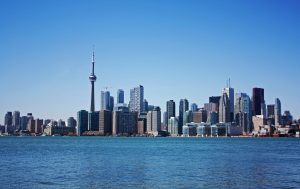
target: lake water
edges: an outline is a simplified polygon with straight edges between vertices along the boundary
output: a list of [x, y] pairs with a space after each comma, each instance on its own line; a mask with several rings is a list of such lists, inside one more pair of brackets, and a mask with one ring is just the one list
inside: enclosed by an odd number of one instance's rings
[[0, 137], [0, 180], [0, 188], [248, 188], [300, 188], [300, 139], [292, 138], [162, 138], [132, 138], [88, 137]]

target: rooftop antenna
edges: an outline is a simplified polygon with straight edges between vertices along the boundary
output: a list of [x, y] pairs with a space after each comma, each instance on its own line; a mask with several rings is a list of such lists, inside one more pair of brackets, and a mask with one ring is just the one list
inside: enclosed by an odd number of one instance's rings
[[230, 77], [229, 78], [229, 88], [231, 88]]

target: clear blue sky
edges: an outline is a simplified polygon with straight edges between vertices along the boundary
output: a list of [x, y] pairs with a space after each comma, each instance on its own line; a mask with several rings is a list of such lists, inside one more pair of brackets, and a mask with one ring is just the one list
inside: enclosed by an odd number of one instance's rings
[[76, 112], [81, 109], [89, 109], [90, 99], [90, 83], [88, 79], [90, 73], [92, 48], [95, 44], [96, 62], [96, 108], [100, 109], [100, 91], [107, 85], [115, 97], [117, 88], [124, 88], [127, 103], [130, 89], [140, 84], [145, 87], [145, 98], [152, 104], [161, 106], [165, 111], [165, 102], [173, 98], [177, 103], [181, 97], [201, 105], [208, 101], [209, 96], [220, 95], [228, 77], [230, 77], [236, 92], [247, 92], [251, 97], [251, 89], [256, 86], [265, 88], [266, 103], [271, 105], [276, 97], [281, 98], [283, 110], [289, 109], [296, 119], [300, 117], [299, 83], [300, 53], [300, 0], [293, 0], [256, 0], [246, 1], [236, 0], [219, 1], [209, 0], [109, 0], [105, 1], [53, 0], [32, 1], [0, 0], [0, 120], [3, 125], [4, 114], [8, 111], [20, 110], [22, 115], [32, 111], [35, 117], [59, 119], [65, 119], [70, 116], [76, 116]]

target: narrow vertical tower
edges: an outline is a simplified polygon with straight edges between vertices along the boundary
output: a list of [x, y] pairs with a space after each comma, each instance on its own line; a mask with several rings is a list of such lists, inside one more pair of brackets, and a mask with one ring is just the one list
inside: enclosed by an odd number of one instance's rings
[[94, 52], [93, 50], [92, 61], [92, 72], [90, 76], [89, 75], [89, 79], [91, 83], [91, 101], [90, 112], [94, 112], [95, 110], [94, 92], [94, 81], [95, 83], [97, 78], [96, 75], [94, 73], [94, 67], [95, 61]]

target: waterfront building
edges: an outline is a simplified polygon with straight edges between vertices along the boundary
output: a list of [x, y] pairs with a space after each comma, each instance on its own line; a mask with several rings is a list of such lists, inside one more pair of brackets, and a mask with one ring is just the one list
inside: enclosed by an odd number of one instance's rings
[[123, 104], [124, 102], [124, 90], [120, 89], [118, 89], [117, 94], [117, 103], [119, 104]]
[[268, 105], [267, 106], [267, 118], [275, 118], [275, 104], [270, 104]]
[[129, 107], [130, 111], [135, 112], [139, 112], [137, 113], [144, 112], [144, 87], [141, 85], [138, 86], [130, 90], [130, 98]]
[[149, 134], [158, 135], [158, 131], [159, 133], [161, 130], [161, 112], [160, 107], [155, 107], [153, 111], [149, 111], [147, 114], [147, 131]]
[[147, 113], [143, 112], [145, 113], [141, 113], [138, 117], [138, 134], [140, 135], [144, 135], [146, 133], [147, 129]]
[[188, 111], [189, 109], [189, 103], [187, 99], [181, 99], [179, 105], [179, 115], [178, 126], [178, 130], [179, 134], [182, 134], [183, 120], [183, 116], [184, 112]]
[[88, 116], [89, 116], [87, 111], [85, 110], [81, 110], [77, 112], [77, 119], [78, 123], [77, 128], [77, 135], [80, 136], [85, 132], [88, 131]]
[[12, 133], [14, 129], [12, 123], [13, 125], [13, 117], [12, 112], [7, 112], [5, 115], [4, 121], [5, 131], [7, 133]]
[[168, 127], [168, 131], [171, 136], [178, 136], [178, 119], [175, 117], [170, 117], [169, 121], [167, 122], [169, 123]]
[[99, 122], [99, 131], [100, 135], [106, 136], [107, 135], [111, 135], [112, 133], [112, 112], [108, 110], [102, 110], [100, 111]]
[[220, 100], [219, 105], [219, 122], [226, 123], [231, 122], [230, 115], [230, 106], [228, 96], [226, 92], [224, 92]]
[[65, 120], [64, 122], [62, 119], [59, 119], [58, 122], [58, 126], [66, 126]]
[[51, 123], [47, 125], [44, 130], [44, 133], [48, 136], [58, 135], [63, 136], [74, 135], [76, 132], [76, 128], [74, 127], [58, 126], [51, 125]]
[[28, 122], [27, 126], [27, 130], [31, 133], [35, 133], [35, 120], [33, 119], [29, 119]]
[[22, 130], [26, 130], [27, 128], [28, 121], [28, 117], [27, 116], [23, 116], [21, 117], [20, 126], [21, 131]]
[[[69, 117], [67, 121], [68, 123], [68, 127], [74, 127], [74, 129], [77, 125], [77, 122], [74, 117]], [[44, 124], [47, 125], [47, 123]]]
[[253, 109], [252, 107], [253, 112], [253, 116], [260, 115], [264, 115], [262, 111], [265, 108], [263, 107], [265, 103], [264, 96], [264, 89], [262, 88], [253, 88], [252, 99], [252, 103]]
[[166, 124], [168, 127], [168, 120], [172, 117], [176, 117], [176, 105], [174, 100], [169, 100], [168, 102], [167, 100], [166, 107], [166, 111], [167, 113], [166, 122], [167, 120]]
[[13, 114], [13, 123], [12, 124], [15, 130], [20, 130], [20, 112], [18, 111], [14, 111]]
[[125, 110], [117, 111], [113, 112], [113, 123], [112, 134], [115, 135], [127, 135], [125, 136], [137, 134], [137, 125], [138, 113], [136, 112], [131, 112], [124, 109]]
[[35, 131], [33, 132], [38, 133], [39, 133], [39, 134], [43, 132], [43, 119], [38, 119], [38, 117], [35, 121]]
[[88, 117], [89, 115], [88, 130], [91, 131], [99, 131], [99, 111], [95, 111], [93, 112], [89, 112]]
[[281, 103], [278, 97], [277, 99], [276, 97], [275, 102], [274, 112], [275, 120], [275, 126], [280, 126], [282, 124], [281, 113]]
[[183, 132], [182, 136], [184, 137], [197, 136], [197, 130], [198, 124], [194, 123], [189, 123], [183, 126]]

